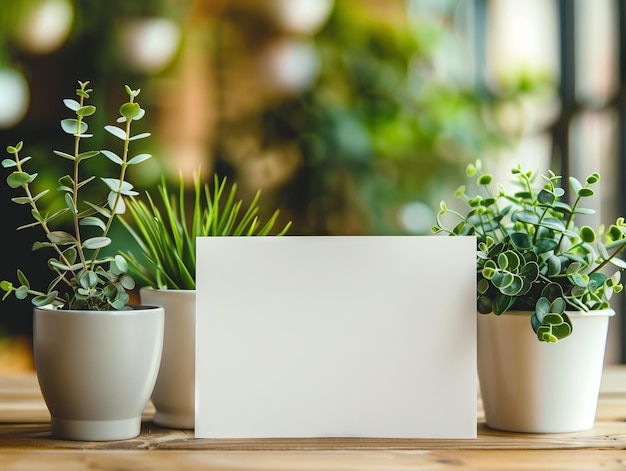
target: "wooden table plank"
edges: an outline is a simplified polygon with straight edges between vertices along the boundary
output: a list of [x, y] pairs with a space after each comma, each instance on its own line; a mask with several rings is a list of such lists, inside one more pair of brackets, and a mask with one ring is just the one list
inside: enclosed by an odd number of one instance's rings
[[138, 451], [93, 451], [81, 452], [40, 450], [23, 453], [19, 451], [3, 450], [0, 456], [0, 469], [9, 469], [13, 471], [54, 470], [74, 471], [88, 469], [92, 471], [113, 471], [134, 469], [155, 471], [184, 469], [188, 471], [204, 470], [239, 471], [262, 470], [285, 471], [299, 470], [303, 471], [378, 470], [414, 470], [420, 468], [435, 470], [459, 469], [489, 471], [538, 469], [545, 471], [556, 469], [579, 470], [600, 469], [615, 470], [624, 470], [624, 451], [611, 450], [600, 453], [588, 453], [584, 451], [558, 450], [554, 451], [505, 451], [493, 450], [488, 453], [465, 450], [440, 451], [332, 451], [310, 452], [291, 451], [273, 452], [235, 452], [213, 451], [188, 452], [182, 451], [161, 451], [154, 453]]
[[[614, 451], [626, 459], [626, 365], [606, 368], [596, 423], [592, 430], [567, 434], [520, 434], [501, 432], [489, 429], [482, 423], [478, 423], [478, 438], [461, 440], [336, 438], [219, 440], [195, 439], [192, 431], [171, 430], [156, 426], [150, 421], [155, 410], [150, 403], [144, 412], [144, 420], [140, 436], [131, 440], [108, 442], [78, 442], [53, 439], [50, 434], [49, 415], [42, 398], [34, 374], [0, 375], [0, 466], [6, 457], [13, 457], [17, 466], [21, 466], [19, 457], [26, 453], [36, 453], [44, 459], [45, 452], [54, 452], [51, 461], [58, 456], [74, 456], [77, 450], [88, 451], [97, 463], [101, 456], [122, 457], [132, 462], [134, 454], [119, 456], [119, 452], [143, 452], [150, 450], [159, 452], [155, 456], [167, 456], [192, 462], [198, 457], [227, 456], [231, 453], [270, 453], [290, 462], [286, 457], [301, 456], [336, 457], [349, 456], [355, 458], [390, 453], [398, 463], [402, 463], [399, 457], [407, 456], [419, 461], [419, 457], [428, 456], [427, 463], [442, 465], [439, 461], [430, 461], [432, 457], [453, 456], [471, 462], [472, 453], [488, 450], [488, 457], [499, 456], [501, 452], [541, 452], [532, 456], [558, 457], [563, 455], [555, 452], [575, 453], [586, 450], [602, 451], [602, 465], [613, 466]], [[480, 398], [476, 403], [480, 411]], [[481, 458], [482, 462], [493, 458]]]

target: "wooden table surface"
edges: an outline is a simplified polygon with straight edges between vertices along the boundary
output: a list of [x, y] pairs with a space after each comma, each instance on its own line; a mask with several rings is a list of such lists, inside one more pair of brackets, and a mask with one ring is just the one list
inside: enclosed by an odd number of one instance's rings
[[591, 430], [579, 433], [542, 435], [507, 433], [488, 429], [483, 423], [482, 404], [477, 400], [479, 416], [477, 439], [462, 440], [414, 439], [364, 439], [354, 438], [234, 440], [194, 439], [193, 432], [160, 428], [150, 421], [154, 410], [151, 404], [145, 409], [141, 435], [132, 440], [109, 442], [79, 442], [56, 440], [51, 437], [49, 415], [40, 393], [34, 373], [5, 374], [0, 376], [0, 470], [153, 470], [372, 470], [453, 469], [489, 470], [554, 469], [626, 469], [626, 364], [605, 367], [595, 427]]

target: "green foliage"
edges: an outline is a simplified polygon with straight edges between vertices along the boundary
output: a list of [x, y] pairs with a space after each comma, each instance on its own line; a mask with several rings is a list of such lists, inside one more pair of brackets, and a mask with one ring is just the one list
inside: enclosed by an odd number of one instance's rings
[[[135, 277], [149, 287], [157, 289], [195, 289], [196, 257], [196, 238], [203, 236], [265, 236], [271, 234], [279, 215], [279, 209], [262, 225], [259, 221], [259, 202], [261, 191], [257, 192], [250, 204], [245, 208], [242, 200], [236, 200], [237, 185], [233, 184], [227, 192], [227, 181], [225, 177], [220, 181], [214, 174], [214, 184], [212, 192], [207, 183], [202, 185], [199, 171], [194, 178], [194, 199], [191, 207], [191, 219], [186, 218], [186, 210], [190, 207], [186, 201], [183, 177], [180, 176], [178, 194], [171, 193], [163, 180], [158, 187], [161, 207], [147, 191], [146, 193], [148, 204], [135, 198], [129, 199], [129, 211], [132, 217], [132, 221], [121, 220], [136, 241], [141, 251], [141, 259], [131, 251], [127, 251], [122, 254], [128, 262]], [[276, 236], [283, 236], [291, 225], [289, 221]]]
[[[18, 228], [20, 230], [37, 227], [43, 230], [45, 238], [32, 246], [33, 251], [46, 249], [55, 253], [47, 261], [47, 267], [51, 270], [53, 278], [45, 290], [33, 288], [23, 270], [17, 269], [17, 284], [4, 279], [0, 284], [0, 288], [5, 292], [3, 300], [13, 293], [17, 299], [26, 299], [30, 297], [34, 306], [52, 305], [58, 308], [97, 310], [101, 311], [126, 309], [129, 298], [127, 291], [135, 288], [135, 280], [128, 272], [128, 264], [122, 256], [100, 257], [100, 250], [110, 245], [109, 231], [116, 216], [125, 212], [126, 205], [124, 199], [138, 194], [125, 179], [127, 167], [143, 161], [151, 156], [144, 154], [129, 158], [129, 147], [131, 141], [147, 137], [149, 133], [131, 135], [131, 122], [141, 119], [145, 113], [135, 101], [140, 91], [125, 87], [130, 100], [120, 107], [120, 116], [116, 121], [124, 126], [105, 126], [106, 131], [121, 140], [122, 155], [106, 150], [80, 150], [83, 141], [92, 137], [85, 119], [96, 112], [95, 106], [86, 103], [93, 90], [88, 88], [89, 82], [78, 82], [80, 87], [76, 91], [76, 99], [64, 99], [64, 104], [76, 117], [61, 120], [61, 130], [73, 137], [73, 148], [71, 152], [54, 151], [55, 155], [72, 163], [72, 173], [59, 178], [58, 187], [45, 189], [35, 195], [31, 185], [37, 177], [38, 173], [30, 173], [25, 170], [25, 165], [32, 158], [20, 156], [24, 142], [6, 148], [12, 159], [2, 160], [2, 166], [11, 170], [6, 183], [13, 189], [22, 188], [24, 195], [11, 198], [14, 203], [29, 206], [34, 221]], [[90, 202], [82, 199], [82, 189], [97, 180], [95, 176], [83, 177], [81, 163], [102, 154], [119, 166], [119, 174], [114, 178], [101, 177], [100, 181], [105, 184], [109, 192], [105, 203]], [[62, 204], [62, 209], [50, 214], [41, 209], [40, 199], [49, 194], [54, 189]], [[71, 217], [72, 232], [68, 232], [62, 227], [63, 215]]]
[[[581, 206], [582, 201], [595, 195], [593, 187], [601, 179], [598, 173], [591, 174], [583, 184], [572, 176], [569, 180], [572, 201], [571, 205], [565, 201], [566, 192], [560, 185], [561, 178], [552, 172], [542, 176], [543, 186], [533, 187], [537, 176], [536, 172], [524, 171], [519, 165], [511, 170], [520, 191], [510, 192], [502, 185], [492, 186], [492, 176], [483, 172], [479, 160], [475, 165], [468, 166], [467, 175], [474, 178], [480, 193], [475, 196], [467, 196], [465, 187], [458, 188], [456, 196], [464, 201], [468, 209], [464, 215], [442, 203], [433, 232], [456, 236], [473, 235], [477, 237], [477, 308], [480, 313], [499, 315], [510, 310], [529, 310], [533, 312], [531, 324], [539, 340], [553, 343], [572, 334], [572, 325], [565, 309], [585, 311], [610, 308], [609, 301], [613, 294], [622, 291], [621, 271], [626, 265], [618, 256], [626, 246], [626, 222], [621, 217], [607, 229], [602, 225], [596, 230], [588, 226], [577, 227], [576, 222], [582, 215], [594, 214], [593, 210]], [[444, 223], [445, 215], [451, 215], [456, 223], [451, 230]], [[611, 266], [612, 273], [606, 273]]]

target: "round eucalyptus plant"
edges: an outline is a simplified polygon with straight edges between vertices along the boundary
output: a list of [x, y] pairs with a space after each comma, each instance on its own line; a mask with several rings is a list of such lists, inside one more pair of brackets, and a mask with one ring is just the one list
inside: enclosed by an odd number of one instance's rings
[[[53, 277], [46, 289], [33, 288], [22, 269], [17, 269], [17, 284], [7, 280], [0, 281], [5, 300], [12, 292], [18, 300], [30, 298], [34, 306], [50, 305], [56, 308], [106, 311], [127, 309], [129, 298], [127, 291], [135, 288], [135, 281], [128, 273], [127, 261], [121, 256], [101, 256], [101, 250], [112, 242], [108, 235], [114, 219], [125, 211], [124, 197], [137, 195], [132, 184], [125, 180], [128, 166], [139, 164], [152, 156], [147, 154], [130, 155], [130, 142], [149, 137], [149, 133], [130, 134], [132, 122], [142, 119], [145, 112], [135, 100], [141, 91], [125, 87], [129, 100], [119, 108], [120, 116], [117, 120], [122, 126], [108, 125], [103, 128], [121, 142], [121, 154], [106, 150], [82, 150], [82, 143], [94, 135], [88, 133], [86, 118], [96, 113], [96, 107], [87, 103], [93, 91], [87, 82], [78, 82], [75, 99], [64, 99], [64, 104], [75, 116], [61, 121], [61, 129], [73, 138], [73, 149], [68, 152], [54, 150], [54, 155], [72, 163], [72, 171], [58, 179], [58, 186], [38, 191], [39, 185], [34, 183], [39, 174], [25, 170], [31, 163], [31, 157], [21, 157], [23, 142], [6, 148], [12, 158], [2, 160], [2, 167], [12, 170], [6, 181], [12, 189], [22, 188], [24, 194], [12, 198], [12, 202], [29, 207], [34, 221], [17, 228], [21, 230], [39, 226], [43, 231], [43, 240], [34, 243], [32, 251], [49, 250], [54, 254], [46, 261]], [[82, 195], [88, 185], [94, 183], [95, 177], [82, 175], [82, 165], [85, 161], [101, 155], [107, 158], [120, 168], [116, 177], [100, 177], [100, 181], [109, 192], [105, 202], [91, 202], [83, 199]], [[61, 209], [51, 214], [43, 208], [44, 196], [49, 196], [52, 189], [58, 197]]]
[[[566, 311], [584, 311], [608, 309], [610, 297], [624, 289], [619, 279], [626, 263], [617, 257], [626, 246], [626, 224], [622, 216], [607, 227], [602, 225], [596, 229], [580, 223], [580, 219], [596, 211], [583, 206], [584, 201], [595, 195], [593, 187], [601, 180], [598, 173], [590, 174], [583, 183], [573, 177], [569, 178], [569, 192], [560, 186], [562, 178], [550, 171], [537, 182], [538, 172], [524, 171], [519, 164], [511, 170], [517, 191], [511, 191], [501, 184], [494, 185], [492, 175], [483, 172], [481, 162], [467, 166], [467, 176], [474, 179], [479, 194], [469, 197], [465, 185], [456, 190], [456, 197], [462, 200], [468, 211], [464, 215], [442, 202], [432, 231], [456, 236], [473, 235], [477, 237], [477, 309], [479, 313], [499, 315], [508, 311], [532, 311], [531, 325], [539, 340], [553, 343], [572, 334], [572, 323]], [[444, 223], [452, 218], [450, 227]]]
[[[120, 218], [138, 245], [140, 256], [130, 249], [122, 252], [135, 278], [146, 286], [157, 289], [196, 290], [196, 238], [204, 236], [263, 236], [273, 234], [280, 212], [276, 209], [264, 224], [259, 221], [259, 205], [261, 190], [257, 191], [251, 202], [247, 205], [237, 197], [237, 184], [233, 183], [227, 190], [227, 177], [220, 178], [213, 174], [213, 189], [206, 183], [202, 184], [199, 170], [193, 178], [193, 201], [186, 200], [183, 176], [179, 176], [178, 192], [171, 192], [164, 180], [158, 186], [159, 201], [146, 191], [147, 203], [137, 198], [130, 198], [128, 206], [131, 220]], [[292, 222], [288, 222], [274, 235], [282, 237], [289, 229]], [[191, 214], [187, 217], [189, 209]]]

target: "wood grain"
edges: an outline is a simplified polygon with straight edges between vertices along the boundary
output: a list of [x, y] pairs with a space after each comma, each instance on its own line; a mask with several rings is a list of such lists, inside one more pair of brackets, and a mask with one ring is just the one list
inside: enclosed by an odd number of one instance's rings
[[604, 373], [596, 423], [592, 430], [567, 434], [515, 434], [488, 429], [482, 422], [482, 404], [477, 396], [479, 418], [477, 439], [452, 440], [424, 439], [312, 438], [302, 439], [195, 439], [192, 431], [172, 430], [159, 427], [150, 422], [155, 409], [150, 403], [144, 412], [141, 435], [131, 440], [108, 442], [76, 442], [53, 439], [50, 434], [49, 414], [42, 399], [34, 373], [7, 374], [0, 376], [0, 469], [20, 470], [77, 469], [108, 470], [133, 469], [172, 469], [277, 470], [288, 469], [345, 470], [445, 469], [609, 469], [624, 469], [626, 461], [626, 365], [608, 366]]

